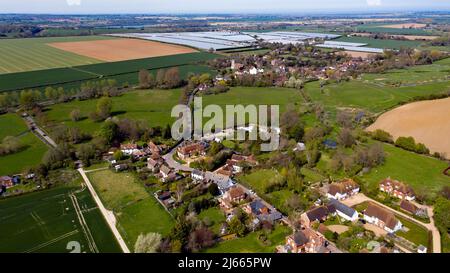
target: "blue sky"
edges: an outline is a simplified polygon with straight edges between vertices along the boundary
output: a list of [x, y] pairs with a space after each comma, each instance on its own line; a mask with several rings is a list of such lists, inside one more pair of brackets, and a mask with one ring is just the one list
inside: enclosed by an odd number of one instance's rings
[[250, 12], [255, 13], [262, 12], [266, 13], [287, 12], [291, 13], [314, 12], [347, 11], [378, 11], [425, 10], [450, 10], [450, 0], [313, 0], [315, 1], [307, 0], [0, 0], [0, 13], [203, 13]]

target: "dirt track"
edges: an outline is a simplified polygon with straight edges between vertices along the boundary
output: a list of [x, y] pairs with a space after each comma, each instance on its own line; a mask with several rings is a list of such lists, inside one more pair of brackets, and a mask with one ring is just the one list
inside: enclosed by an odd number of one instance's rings
[[379, 129], [387, 131], [396, 139], [401, 136], [411, 136], [415, 138], [416, 142], [424, 143], [432, 152], [442, 152], [450, 159], [450, 127], [450, 98], [438, 100], [415, 102], [394, 109], [380, 116], [374, 124], [366, 129], [372, 131]]
[[179, 54], [197, 52], [194, 49], [186, 47], [156, 42], [133, 39], [113, 39], [111, 40], [102, 40], [90, 41], [72, 42], [52, 43], [48, 44], [53, 47], [80, 55], [89, 57], [100, 60], [109, 62], [114, 61], [119, 61], [144, 58], [163, 56]]

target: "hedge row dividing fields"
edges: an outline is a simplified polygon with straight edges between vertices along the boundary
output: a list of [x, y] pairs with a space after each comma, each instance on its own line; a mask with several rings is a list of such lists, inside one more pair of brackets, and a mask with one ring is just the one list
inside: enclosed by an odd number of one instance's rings
[[88, 80], [99, 79], [105, 77], [135, 73], [142, 69], [152, 70], [193, 64], [213, 59], [218, 57], [218, 55], [205, 52], [199, 52], [195, 53], [191, 53], [168, 56], [157, 57], [133, 60], [87, 65], [64, 68], [51, 69], [27, 72], [4, 74], [0, 75], [0, 92], [20, 90], [30, 88], [38, 88], [53, 85], [58, 85], [68, 83], [73, 83]]

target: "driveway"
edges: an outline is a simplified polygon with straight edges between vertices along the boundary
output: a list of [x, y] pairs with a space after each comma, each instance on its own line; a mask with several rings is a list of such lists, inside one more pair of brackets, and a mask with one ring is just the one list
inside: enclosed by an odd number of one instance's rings
[[371, 202], [376, 204], [380, 206], [417, 224], [423, 227], [432, 232], [433, 246], [433, 253], [441, 253], [441, 240], [439, 231], [436, 227], [434, 223], [433, 214], [433, 208], [428, 206], [424, 206], [416, 203], [419, 207], [426, 207], [427, 211], [430, 218], [430, 223], [426, 224], [400, 211], [395, 210], [373, 199], [366, 196], [363, 193], [359, 193], [341, 202], [350, 207], [366, 202]]

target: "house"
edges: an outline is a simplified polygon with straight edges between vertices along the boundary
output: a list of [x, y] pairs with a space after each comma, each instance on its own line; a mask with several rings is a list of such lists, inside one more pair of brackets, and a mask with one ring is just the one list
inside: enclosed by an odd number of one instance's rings
[[257, 162], [253, 155], [249, 156], [245, 156], [241, 155], [233, 154], [231, 158], [232, 159], [227, 160], [227, 165], [234, 173], [238, 173], [242, 172], [243, 168], [242, 164], [247, 164], [253, 166], [257, 165]]
[[189, 158], [193, 156], [203, 156], [206, 154], [205, 150], [205, 146], [201, 143], [195, 142], [197, 143], [190, 143], [180, 147], [178, 147], [177, 152], [178, 157], [181, 159], [185, 159]]
[[120, 145], [120, 149], [122, 152], [124, 154], [129, 156], [133, 154], [134, 153], [139, 151], [137, 144], [127, 143], [129, 144], [122, 144]]
[[233, 208], [233, 204], [235, 204], [241, 202], [247, 198], [247, 194], [245, 192], [242, 188], [243, 187], [235, 186], [230, 189], [219, 199], [220, 205], [221, 207], [225, 209], [229, 209]]
[[337, 214], [339, 216], [347, 221], [355, 222], [356, 221], [359, 219], [358, 214], [358, 212], [352, 208], [351, 208], [347, 206], [335, 199], [331, 199], [329, 203], [329, 205], [333, 206], [334, 207]]
[[0, 187], [10, 188], [11, 187], [14, 185], [13, 180], [13, 178], [8, 176], [1, 176], [0, 179]]
[[159, 174], [160, 174], [162, 182], [170, 182], [175, 180], [176, 179], [176, 175], [168, 166], [164, 165], [163, 164], [160, 168]]
[[260, 221], [264, 221], [273, 222], [281, 219], [282, 215], [278, 211], [269, 209], [268, 207], [263, 204], [261, 200], [256, 200], [252, 202], [251, 202], [243, 207], [244, 210], [247, 214], [252, 215], [259, 219]]
[[394, 233], [402, 228], [402, 223], [395, 217], [394, 213], [390, 212], [390, 211], [372, 203], [369, 203], [368, 207], [364, 212], [364, 218], [367, 222], [375, 225], [385, 230], [390, 233]]
[[220, 174], [210, 173], [212, 172], [207, 172], [206, 171], [205, 176], [206, 181], [211, 182], [217, 184], [219, 191], [223, 194], [227, 191], [233, 186], [234, 186], [234, 182], [232, 180], [229, 176], [225, 176]]
[[331, 199], [342, 200], [343, 200], [356, 194], [360, 191], [360, 187], [359, 186], [356, 182], [351, 179], [347, 179], [339, 183], [332, 183], [329, 188], [328, 190], [327, 197]]
[[201, 181], [205, 179], [205, 173], [196, 169], [191, 172], [191, 178], [196, 181]]
[[326, 205], [328, 206], [322, 206], [316, 207], [304, 213], [300, 216], [300, 220], [302, 224], [303, 225], [308, 227], [314, 222], [319, 221], [317, 222], [322, 222], [326, 220], [329, 216], [330, 215], [335, 215], [336, 212], [334, 206], [330, 205]]
[[400, 204], [401, 209], [402, 209], [410, 213], [411, 214], [415, 215], [418, 211], [417, 205], [416, 207], [413, 203], [412, 203], [406, 200], [402, 200]]
[[298, 142], [293, 150], [294, 152], [297, 151], [304, 151], [306, 150], [306, 146], [305, 143], [299, 142], [299, 144]]
[[413, 190], [412, 189], [412, 188], [401, 182], [390, 178], [388, 178], [380, 182], [379, 187], [380, 191], [384, 192], [394, 197], [401, 199], [407, 199], [405, 200], [411, 201], [415, 199], [415, 195]]
[[315, 253], [324, 252], [321, 250], [324, 246], [325, 240], [323, 236], [315, 232], [314, 230], [308, 228], [303, 230], [298, 231], [293, 234], [286, 237], [286, 244], [291, 253]]
[[244, 66], [244, 65], [240, 63], [236, 63], [236, 61], [234, 60], [231, 61], [231, 67], [229, 67], [233, 70], [241, 70]]
[[427, 248], [425, 246], [421, 245], [420, 245], [417, 250], [418, 253], [427, 253]]
[[159, 169], [162, 164], [161, 161], [153, 159], [154, 158], [148, 158], [147, 161], [147, 168], [154, 173], [159, 172]]
[[114, 166], [116, 172], [119, 172], [124, 171], [128, 169], [128, 165], [126, 164], [118, 164]]
[[151, 141], [147, 143], [148, 149], [149, 149], [151, 154], [158, 154], [158, 156], [161, 152], [161, 148], [154, 143], [154, 142]]

